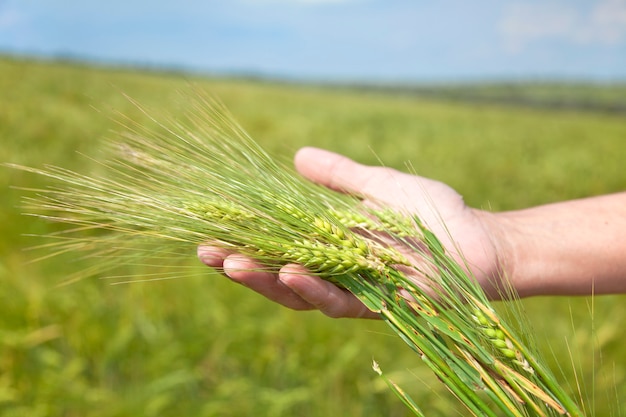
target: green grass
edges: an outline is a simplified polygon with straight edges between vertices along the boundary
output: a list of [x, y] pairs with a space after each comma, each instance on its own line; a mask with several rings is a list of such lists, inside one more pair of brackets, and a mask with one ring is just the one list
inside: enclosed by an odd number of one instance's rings
[[[403, 416], [407, 411], [370, 368], [374, 358], [388, 375], [403, 386], [429, 415], [449, 416], [456, 405], [415, 356], [382, 322], [332, 320], [315, 313], [292, 312], [271, 303], [198, 265], [194, 253], [182, 261], [181, 279], [114, 286], [95, 278], [60, 287], [66, 276], [86, 265], [71, 256], [29, 264], [35, 254], [24, 250], [37, 242], [23, 234], [52, 232], [56, 227], [21, 215], [18, 205], [22, 192], [8, 186], [41, 187], [40, 179], [21, 172], [1, 169], [0, 178], [3, 193], [0, 230], [0, 414], [10, 416], [119, 416], [142, 415], [235, 416], [250, 415], [273, 416]], [[198, 87], [220, 97], [239, 121], [268, 151], [288, 157], [301, 145], [314, 145], [338, 151], [367, 164], [380, 161], [402, 170], [408, 161], [423, 175], [445, 181], [461, 192], [472, 206], [504, 210], [626, 189], [626, 122], [621, 116], [601, 113], [504, 108], [486, 104], [450, 103], [365, 93], [232, 80], [209, 80], [160, 74], [0, 59], [0, 160], [34, 166], [48, 163], [81, 170], [93, 169], [76, 151], [97, 156], [102, 139], [117, 127], [109, 120], [115, 111], [145, 119], [120, 93], [125, 92], [139, 101], [175, 114], [186, 111], [175, 102], [179, 92]], [[596, 415], [626, 415], [626, 405], [617, 399], [626, 397], [626, 354], [623, 350], [624, 296], [595, 297], [591, 317], [591, 298], [538, 298], [524, 301], [529, 321], [549, 364], [577, 391], [569, 353], [570, 349], [587, 406], [594, 396]]]
[[520, 107], [545, 108], [555, 110], [576, 110], [596, 112], [619, 113], [623, 115], [626, 111], [626, 82], [604, 83], [560, 82], [501, 82], [463, 83], [447, 85], [385, 85], [363, 86], [355, 85], [350, 88], [357, 90], [396, 94], [407, 96], [427, 97], [435, 99], [462, 102], [472, 102], [495, 103], [508, 106]]

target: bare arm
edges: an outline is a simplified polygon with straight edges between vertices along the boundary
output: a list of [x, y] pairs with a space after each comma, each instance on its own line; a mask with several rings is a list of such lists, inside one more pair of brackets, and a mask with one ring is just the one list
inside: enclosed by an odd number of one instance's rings
[[488, 216], [500, 246], [505, 270], [520, 296], [545, 295], [575, 295], [626, 293], [626, 192], [602, 196], [563, 202], [516, 211], [497, 213]]

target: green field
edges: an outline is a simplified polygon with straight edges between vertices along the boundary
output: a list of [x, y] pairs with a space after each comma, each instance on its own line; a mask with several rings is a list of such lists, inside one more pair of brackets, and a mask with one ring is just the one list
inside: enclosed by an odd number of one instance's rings
[[[56, 227], [21, 214], [20, 199], [26, 193], [10, 186], [33, 188], [45, 186], [39, 177], [1, 167], [0, 256], [0, 416], [405, 416], [405, 408], [370, 368], [373, 358], [432, 416], [466, 415], [415, 355], [381, 321], [331, 320], [316, 312], [293, 312], [274, 304], [199, 265], [192, 247], [188, 259], [171, 260], [181, 266], [179, 279], [111, 286], [111, 281], [95, 278], [61, 286], [70, 274], [88, 265], [71, 255], [30, 263], [42, 253], [25, 250], [38, 242], [27, 235], [52, 233]], [[314, 145], [343, 153], [363, 163], [386, 165], [404, 170], [408, 161], [419, 174], [445, 181], [463, 194], [470, 205], [495, 210], [510, 210], [548, 202], [626, 190], [626, 120], [621, 113], [524, 107], [499, 107], [492, 103], [450, 102], [403, 95], [226, 79], [203, 79], [179, 75], [92, 68], [84, 66], [0, 59], [0, 161], [36, 166], [51, 164], [91, 172], [95, 167], [80, 153], [98, 157], [102, 141], [119, 128], [111, 119], [117, 111], [147, 123], [151, 121], [124, 98], [122, 93], [174, 115], [186, 112], [179, 95], [197, 88], [218, 96], [239, 121], [270, 153], [288, 158], [301, 146]], [[538, 347], [556, 374], [598, 416], [626, 416], [626, 333], [624, 329], [626, 296], [606, 296], [593, 298], [536, 298], [523, 301]]]

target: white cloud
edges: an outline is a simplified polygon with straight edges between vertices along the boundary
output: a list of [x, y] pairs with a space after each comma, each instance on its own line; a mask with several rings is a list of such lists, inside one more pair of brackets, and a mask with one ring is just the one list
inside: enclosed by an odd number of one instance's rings
[[626, 0], [601, 0], [586, 5], [585, 11], [570, 2], [522, 3], [514, 4], [507, 8], [499, 25], [500, 32], [504, 37], [505, 44], [509, 52], [518, 52], [522, 50], [529, 44], [538, 40], [557, 39], [576, 44], [616, 45], [626, 40]]
[[243, 3], [255, 5], [277, 5], [281, 4], [289, 6], [290, 5], [315, 5], [338, 4], [354, 2], [356, 0], [242, 0]]
[[10, 8], [0, 8], [0, 30], [4, 29], [8, 29], [17, 26], [22, 22], [23, 18], [22, 14], [18, 11], [14, 9]]
[[295, 2], [305, 4], [323, 4], [342, 3], [346, 3], [351, 1], [349, 0], [295, 0]]
[[626, 0], [606, 0], [597, 5], [594, 9], [591, 16], [589, 29], [592, 29], [584, 36], [589, 37], [589, 41], [597, 40], [609, 44], [615, 44], [620, 42], [626, 38]]

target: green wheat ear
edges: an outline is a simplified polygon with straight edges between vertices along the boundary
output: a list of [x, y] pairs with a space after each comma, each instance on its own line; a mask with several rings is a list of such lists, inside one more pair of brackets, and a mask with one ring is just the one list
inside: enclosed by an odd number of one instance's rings
[[[187, 120], [172, 120], [137, 106], [151, 117], [156, 127], [150, 129], [121, 116], [122, 134], [110, 145], [111, 158], [96, 161], [103, 175], [95, 177], [52, 166], [42, 169], [12, 166], [47, 177], [56, 184], [26, 199], [26, 210], [42, 219], [66, 223], [72, 227], [53, 235], [43, 248], [53, 253], [82, 252], [93, 257], [94, 265], [86, 274], [101, 275], [111, 269], [157, 253], [172, 253], [181, 248], [191, 253], [196, 245], [207, 243], [242, 252], [275, 272], [287, 262], [302, 263], [313, 273], [346, 288], [384, 319], [474, 416], [512, 416], [583, 415], [579, 408], [527, 346], [494, 311], [481, 288], [449, 254], [434, 234], [416, 217], [402, 215], [390, 209], [364, 209], [356, 197], [340, 194], [306, 181], [267, 154], [219, 104], [198, 94], [186, 98]], [[390, 386], [418, 416], [422, 411], [392, 382]], [[412, 251], [420, 265], [413, 265], [397, 247]], [[394, 245], [386, 246], [380, 241], [391, 241]], [[378, 239], [382, 233], [389, 239]]]

